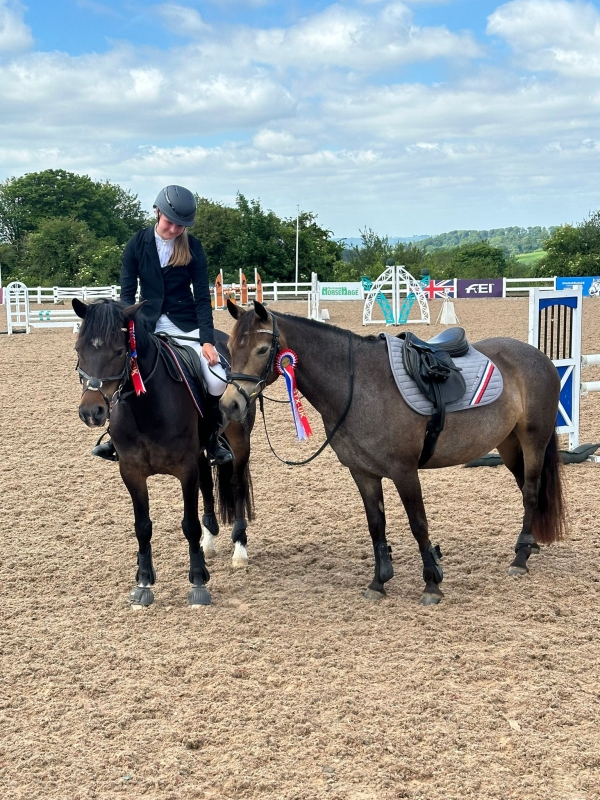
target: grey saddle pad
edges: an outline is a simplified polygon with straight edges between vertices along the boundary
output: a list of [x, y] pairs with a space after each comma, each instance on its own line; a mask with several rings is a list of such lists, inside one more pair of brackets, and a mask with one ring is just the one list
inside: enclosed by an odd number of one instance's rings
[[[460, 368], [466, 384], [466, 393], [458, 400], [446, 406], [446, 411], [451, 412], [489, 404], [499, 397], [503, 389], [503, 380], [499, 370], [490, 359], [469, 345], [469, 351], [465, 356], [453, 358], [456, 367]], [[402, 353], [403, 341], [389, 334], [385, 334], [388, 349], [390, 364], [397, 386], [407, 404], [419, 414], [430, 416], [434, 409], [433, 403], [423, 395], [412, 378], [408, 375], [403, 365]]]

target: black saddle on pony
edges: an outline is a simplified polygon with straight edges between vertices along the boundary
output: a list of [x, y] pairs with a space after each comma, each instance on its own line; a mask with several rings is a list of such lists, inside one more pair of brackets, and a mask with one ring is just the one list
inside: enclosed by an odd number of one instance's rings
[[453, 362], [452, 357], [465, 356], [470, 348], [463, 328], [451, 328], [426, 342], [410, 332], [400, 333], [397, 338], [403, 340], [402, 357], [405, 370], [415, 382], [420, 390], [434, 405], [433, 413], [427, 425], [424, 443], [419, 462], [419, 467], [424, 466], [434, 453], [438, 437], [444, 428], [446, 405], [456, 401], [462, 397], [466, 390], [466, 385], [460, 369]]

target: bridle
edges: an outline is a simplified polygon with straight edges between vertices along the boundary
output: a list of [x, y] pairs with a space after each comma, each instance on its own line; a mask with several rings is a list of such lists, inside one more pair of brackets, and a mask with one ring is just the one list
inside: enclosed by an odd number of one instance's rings
[[[279, 332], [275, 315], [271, 312], [273, 326], [272, 330], [264, 329], [258, 329], [253, 333], [268, 333], [272, 335], [272, 341], [268, 359], [261, 375], [259, 376], [242, 373], [230, 373], [226, 383], [233, 385], [244, 398], [248, 405], [258, 398], [260, 409], [262, 414], [266, 437], [271, 451], [280, 462], [290, 466], [300, 466], [308, 464], [321, 454], [330, 443], [346, 418], [352, 404], [354, 388], [354, 357], [352, 333], [348, 330], [349, 354], [349, 391], [347, 403], [345, 408], [330, 434], [326, 436], [324, 443], [308, 458], [302, 461], [291, 461], [280, 458], [273, 448], [267, 430], [262, 393], [266, 385], [266, 381], [270, 373], [274, 370], [279, 346]], [[255, 382], [255, 389], [249, 394], [236, 382], [239, 380]]]
[[[100, 378], [88, 375], [79, 365], [79, 356], [75, 368], [79, 376], [80, 382], [82, 386], [82, 396], [87, 391], [96, 391], [100, 393], [106, 405], [109, 419], [111, 410], [115, 404], [135, 394], [134, 390], [123, 393], [123, 389], [130, 375], [132, 353], [131, 348], [128, 342], [125, 358], [125, 363], [122, 372], [117, 375]], [[119, 381], [119, 385], [109, 399], [103, 390], [103, 385], [113, 381]], [[145, 379], [146, 384], [153, 376], [157, 368], [161, 352], [160, 343], [157, 347], [157, 353], [155, 362], [152, 369], [149, 374]]]
[[[279, 336], [278, 325], [275, 316], [271, 313], [272, 325], [272, 329], [259, 329], [252, 332], [256, 334], [261, 333], [267, 333], [272, 335], [270, 352], [261, 376], [239, 373], [235, 373], [231, 372], [228, 376], [227, 383], [233, 385], [236, 389], [244, 398], [247, 404], [249, 405], [260, 396], [266, 386], [266, 382], [269, 375], [274, 370], [277, 354], [279, 350]], [[255, 388], [248, 394], [242, 386], [236, 381], [247, 381], [255, 383]]]
[[[122, 372], [115, 376], [111, 376], [100, 378], [88, 375], [79, 365], [79, 358], [76, 366], [76, 370], [79, 374], [80, 382], [82, 386], [82, 395], [89, 391], [95, 391], [99, 392], [106, 404], [109, 416], [113, 406], [121, 396], [122, 391], [129, 374], [131, 353], [128, 347], [127, 354], [125, 360], [125, 365]], [[114, 381], [120, 381], [119, 385], [110, 398], [104, 393], [103, 388], [104, 384]]]

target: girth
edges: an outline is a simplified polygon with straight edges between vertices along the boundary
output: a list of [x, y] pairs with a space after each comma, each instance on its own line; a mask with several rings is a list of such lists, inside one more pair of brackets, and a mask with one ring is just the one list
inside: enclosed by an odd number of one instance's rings
[[423, 341], [411, 332], [400, 333], [397, 338], [403, 340], [402, 355], [404, 368], [417, 385], [420, 390], [432, 403], [434, 407], [433, 413], [427, 424], [423, 448], [419, 460], [419, 467], [424, 466], [434, 453], [438, 438], [444, 427], [446, 405], [460, 399], [466, 391], [466, 385], [460, 369], [456, 367], [451, 356], [457, 357], [465, 355], [469, 348], [464, 329], [453, 327], [427, 342]]

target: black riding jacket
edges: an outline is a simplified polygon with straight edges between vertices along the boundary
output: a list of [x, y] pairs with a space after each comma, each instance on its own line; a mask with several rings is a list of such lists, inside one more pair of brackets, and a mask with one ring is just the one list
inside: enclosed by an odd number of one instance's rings
[[200, 241], [192, 236], [188, 236], [192, 258], [188, 265], [179, 267], [161, 267], [155, 240], [155, 228], [151, 226], [134, 235], [126, 244], [122, 259], [121, 280], [121, 300], [130, 305], [135, 303], [138, 280], [140, 284], [140, 299], [147, 301], [139, 312], [150, 321], [153, 329], [161, 314], [166, 314], [171, 321], [183, 331], [188, 332], [198, 328], [201, 343], [215, 343], [214, 330], [206, 257]]

